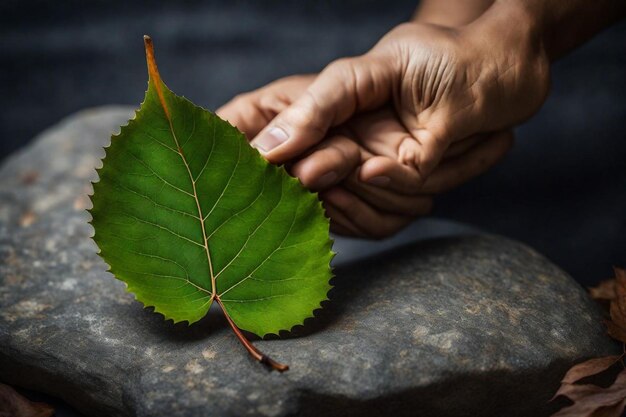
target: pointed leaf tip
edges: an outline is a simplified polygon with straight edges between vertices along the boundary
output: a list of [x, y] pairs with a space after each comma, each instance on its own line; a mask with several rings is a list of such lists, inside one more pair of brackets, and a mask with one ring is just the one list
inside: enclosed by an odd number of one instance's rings
[[151, 38], [147, 35], [144, 35], [144, 41], [146, 56], [149, 78], [149, 87], [151, 81], [155, 89], [163, 110], [167, 118], [170, 119], [170, 114], [164, 95], [164, 88], [167, 89], [160, 76], [156, 62], [153, 43]]
[[154, 53], [154, 47], [152, 39], [148, 35], [144, 35], [143, 40], [144, 38], [144, 43], [147, 63], [149, 76], [157, 85], [160, 80], [160, 76], [158, 70]]

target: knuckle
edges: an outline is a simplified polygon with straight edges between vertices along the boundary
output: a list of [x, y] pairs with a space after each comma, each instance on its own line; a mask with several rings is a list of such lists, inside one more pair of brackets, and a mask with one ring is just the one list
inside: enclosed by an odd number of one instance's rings
[[284, 84], [301, 84], [310, 82], [313, 77], [310, 75], [306, 75], [298, 74], [296, 75], [292, 75], [285, 77], [280, 80], [278, 80]]
[[246, 101], [250, 93], [248, 92], [244, 92], [246, 93], [240, 93], [234, 96], [232, 100], [233, 101], [238, 102], [242, 101]]
[[297, 106], [289, 108], [282, 113], [282, 119], [286, 121], [288, 124], [297, 128], [304, 128], [322, 136], [326, 131], [326, 126], [324, 123], [319, 106], [310, 93], [306, 93], [302, 100], [300, 100]]
[[360, 160], [360, 154], [358, 145], [353, 141], [345, 137], [339, 137], [331, 148], [335, 158], [343, 164], [342, 168], [347, 169], [352, 169], [354, 164], [357, 164]]
[[346, 58], [341, 58], [336, 60], [332, 62], [327, 66], [325, 70], [332, 72], [336, 72], [340, 74], [350, 73], [353, 66], [355, 64], [356, 58], [348, 57], [344, 57]]
[[253, 101], [253, 94], [250, 92], [246, 92], [244, 93], [240, 93], [233, 97], [233, 99], [228, 103], [237, 106], [247, 105]]
[[261, 96], [258, 100], [258, 107], [262, 110], [272, 112], [279, 112], [285, 109], [289, 105], [291, 104], [289, 100], [277, 94], [267, 94]]
[[315, 112], [312, 105], [308, 103], [305, 105], [301, 105], [296, 108], [290, 109], [285, 113], [284, 117], [288, 120], [291, 125], [300, 126], [308, 126], [315, 123], [316, 119]]

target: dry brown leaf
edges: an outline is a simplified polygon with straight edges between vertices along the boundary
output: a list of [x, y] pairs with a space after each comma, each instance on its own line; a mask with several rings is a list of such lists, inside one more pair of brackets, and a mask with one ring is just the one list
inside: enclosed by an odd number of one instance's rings
[[626, 329], [616, 325], [614, 322], [608, 320], [604, 322], [607, 327], [607, 331], [610, 337], [622, 342], [622, 343], [626, 343]]
[[622, 282], [626, 281], [626, 269], [614, 267], [615, 278], [610, 279], [602, 281], [595, 287], [590, 287], [589, 292], [592, 298], [597, 300], [604, 301], [609, 301], [614, 300], [617, 296], [616, 292], [616, 288], [618, 277]]
[[626, 403], [626, 370], [623, 370], [617, 377], [614, 383], [610, 386], [605, 388], [589, 384], [572, 384], [564, 383], [559, 390], [558, 395], [562, 395], [573, 401], [573, 405], [563, 408], [551, 417], [621, 417]]
[[572, 384], [584, 378], [601, 373], [602, 372], [610, 367], [618, 361], [623, 356], [619, 355], [598, 358], [591, 359], [576, 365], [569, 370], [561, 382], [563, 383]]
[[[619, 308], [620, 312], [619, 319], [622, 322], [615, 322], [622, 327], [626, 327], [626, 274], [620, 273], [620, 270], [616, 268], [615, 289], [616, 297], [612, 300], [611, 305], [615, 304]], [[616, 319], [612, 317], [613, 321], [616, 321]]]
[[616, 282], [614, 278], [609, 280], [601, 281], [597, 287], [592, 287], [588, 289], [592, 298], [598, 300], [608, 300], [608, 301], [612, 300], [616, 297], [615, 286]]
[[611, 417], [620, 416], [626, 405], [626, 399], [625, 399], [611, 407], [603, 407], [595, 411], [590, 417]]
[[611, 321], [606, 321], [607, 328], [609, 333], [612, 337], [625, 343], [626, 343], [626, 339], [623, 338], [626, 333], [626, 313], [625, 309], [620, 308], [619, 304], [615, 301], [611, 301], [610, 310]]
[[611, 337], [626, 344], [626, 270], [614, 266], [615, 278], [601, 282], [597, 287], [591, 288], [589, 290], [591, 297], [601, 302], [605, 302], [608, 307], [611, 320], [606, 322], [608, 333]]
[[608, 328], [609, 335], [614, 338], [623, 342], [626, 343], [626, 271], [619, 268], [615, 268], [615, 272], [616, 276], [615, 281], [615, 298], [610, 301], [610, 313], [611, 321], [606, 323]]
[[0, 417], [51, 417], [54, 413], [54, 408], [47, 404], [38, 402], [32, 402], [20, 394], [8, 385], [0, 384]]
[[620, 268], [614, 267], [615, 278], [616, 284], [617, 282], [616, 289], [618, 296], [620, 295], [620, 287], [622, 291], [622, 296], [626, 290], [626, 270]]
[[[587, 377], [599, 374], [608, 370], [625, 355], [618, 355], [588, 360], [571, 368], [562, 380], [561, 386], [553, 398], [563, 396], [573, 401], [573, 405], [563, 408], [551, 417], [622, 417], [626, 406], [626, 368], [620, 372], [612, 385], [605, 388], [590, 384], [579, 384], [575, 383]], [[611, 320], [606, 321], [608, 333], [611, 337], [626, 344], [626, 269], [614, 268], [616, 278], [602, 282], [596, 287], [589, 289], [592, 299], [611, 302], [609, 308]]]

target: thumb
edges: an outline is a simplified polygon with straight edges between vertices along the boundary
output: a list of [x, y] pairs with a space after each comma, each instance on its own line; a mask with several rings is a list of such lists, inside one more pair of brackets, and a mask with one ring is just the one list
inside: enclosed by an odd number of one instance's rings
[[272, 163], [283, 163], [301, 154], [310, 147], [318, 143], [326, 136], [328, 129], [345, 121], [357, 112], [375, 108], [385, 103], [391, 97], [392, 79], [392, 72], [389, 65], [379, 58], [368, 55], [343, 59], [335, 61], [325, 68], [301, 97], [275, 117], [272, 122], [257, 135], [250, 144], [255, 147]]

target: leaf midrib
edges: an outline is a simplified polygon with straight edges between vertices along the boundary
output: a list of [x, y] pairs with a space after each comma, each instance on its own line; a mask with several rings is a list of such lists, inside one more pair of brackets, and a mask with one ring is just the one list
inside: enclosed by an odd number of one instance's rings
[[[215, 297], [216, 291], [215, 279], [208, 243], [205, 226], [205, 220], [197, 193], [196, 184], [192, 174], [188, 163], [176, 136], [171, 119], [167, 111], [166, 114], [172, 136], [175, 142], [180, 156], [185, 166], [192, 185], [193, 195], [197, 207], [199, 220], [202, 232], [205, 252], [207, 257], [211, 281], [211, 293], [212, 297]], [[165, 110], [165, 103], [161, 103], [164, 107]]]
[[[196, 203], [198, 215], [203, 237], [205, 251], [209, 268], [211, 283], [211, 299], [215, 298], [216, 294], [216, 287], [213, 269], [204, 222], [205, 221], [199, 199], [196, 187], [196, 181], [193, 176], [186, 158], [174, 130], [172, 119], [165, 100], [160, 84], [162, 83], [159, 73], [154, 68], [149, 68], [150, 76], [151, 77], [168, 123], [171, 134], [176, 146], [176, 151], [181, 158], [184, 164], [190, 181], [192, 186], [192, 195]], [[190, 284], [198, 288], [202, 288], [197, 285], [190, 281]], [[209, 292], [207, 289], [202, 290]]]

